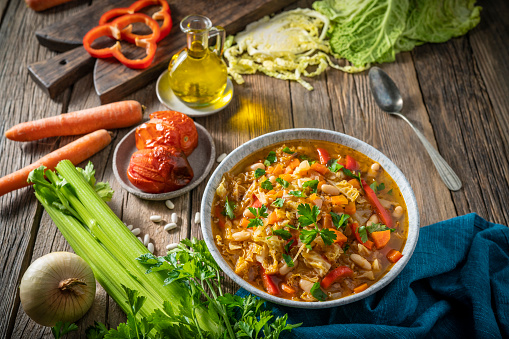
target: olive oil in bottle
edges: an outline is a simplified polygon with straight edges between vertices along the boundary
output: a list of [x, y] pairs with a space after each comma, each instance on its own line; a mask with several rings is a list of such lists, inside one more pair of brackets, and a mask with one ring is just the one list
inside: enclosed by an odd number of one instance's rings
[[[224, 30], [220, 28], [212, 27], [210, 20], [204, 16], [193, 15], [182, 20], [181, 25], [181, 29], [187, 36], [187, 46], [172, 57], [169, 66], [169, 83], [170, 87], [176, 96], [187, 105], [191, 107], [200, 107], [207, 106], [216, 102], [222, 97], [227, 83], [227, 71], [226, 66], [221, 57], [224, 38]], [[216, 48], [212, 51], [208, 48], [208, 38], [215, 35], [217, 36]]]

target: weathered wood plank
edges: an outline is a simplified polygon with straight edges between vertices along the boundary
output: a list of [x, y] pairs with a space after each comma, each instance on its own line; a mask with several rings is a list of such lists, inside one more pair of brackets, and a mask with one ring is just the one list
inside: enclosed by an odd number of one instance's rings
[[[375, 103], [370, 90], [367, 72], [353, 75], [331, 70], [326, 73], [336, 129], [366, 142], [378, 149], [387, 156], [398, 166], [408, 179], [415, 193], [421, 217], [421, 225], [426, 225], [455, 216], [454, 206], [450, 197], [450, 193], [439, 177], [433, 164], [419, 140], [406, 122], [390, 116], [382, 111]], [[434, 137], [427, 113], [423, 103], [411, 56], [407, 53], [399, 54], [395, 63], [385, 64], [381, 66], [393, 79], [401, 90], [404, 100], [403, 112], [424, 133], [433, 145]], [[456, 169], [460, 169], [454, 162], [450, 164]]]
[[475, 212], [491, 221], [505, 224], [509, 223], [509, 213], [504, 204], [509, 196], [509, 169], [507, 145], [504, 141], [508, 125], [499, 115], [495, 113], [475, 59], [472, 55], [472, 49], [467, 36], [452, 40], [445, 44], [425, 45], [416, 49], [413, 55], [424, 101], [430, 117], [440, 150], [446, 159], [450, 161], [452, 167], [458, 169], [458, 173], [464, 184], [464, 188], [452, 195], [458, 214]]
[[[56, 102], [49, 101], [28, 77], [25, 65], [31, 62], [52, 56], [52, 53], [38, 46], [34, 34], [35, 28], [61, 19], [66, 14], [60, 11], [52, 10], [40, 14], [28, 9], [23, 1], [4, 2], [0, 5], [3, 12], [0, 30], [0, 56], [3, 62], [0, 71], [0, 99], [3, 105], [3, 113], [0, 119], [0, 131], [2, 135], [6, 129], [19, 122], [35, 119], [62, 112], [63, 103], [68, 92], [61, 95]], [[0, 297], [2, 301], [0, 308], [2, 319], [0, 323], [0, 337], [8, 337], [12, 331], [19, 304], [17, 289], [21, 273], [25, 270], [30, 262], [32, 250], [42, 211], [36, 212], [37, 204], [30, 187], [0, 197], [0, 241], [2, 245], [0, 251], [1, 264], [0, 269]], [[0, 176], [6, 175], [31, 163], [56, 147], [55, 141], [44, 141], [28, 143], [16, 143], [0, 137], [0, 147], [2, 155], [0, 159]], [[62, 6], [71, 12], [78, 9], [80, 5], [76, 3]]]

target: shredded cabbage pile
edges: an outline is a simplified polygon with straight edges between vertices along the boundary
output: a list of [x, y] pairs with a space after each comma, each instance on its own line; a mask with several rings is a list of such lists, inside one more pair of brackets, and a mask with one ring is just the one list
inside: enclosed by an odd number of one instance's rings
[[[340, 70], [342, 68], [334, 63], [329, 59], [330, 47], [326, 35], [330, 22], [326, 16], [316, 11], [309, 9], [296, 9], [291, 11], [283, 12], [271, 18], [267, 16], [256, 22], [249, 24], [244, 31], [228, 39], [224, 55], [228, 62], [228, 72], [238, 84], [245, 83], [241, 74], [253, 74], [259, 71], [269, 76], [286, 80], [295, 80], [309, 90], [314, 88], [300, 76], [313, 77], [324, 72], [329, 65]], [[307, 71], [310, 66], [317, 67], [312, 71]]]
[[[258, 71], [274, 78], [297, 81], [310, 91], [314, 88], [300, 76], [314, 77], [324, 72], [328, 66], [350, 73], [360, 72], [370, 67], [372, 63], [393, 62], [397, 53], [411, 50], [416, 46], [429, 42], [438, 43], [465, 34], [479, 23], [481, 7], [475, 5], [476, 0], [323, 0], [312, 3], [315, 10], [307, 9], [298, 9], [281, 13], [271, 18], [266, 17], [247, 26], [246, 30], [228, 38], [226, 43], [225, 56], [229, 64], [228, 72], [237, 83], [243, 84], [242, 74], [253, 74]], [[351, 64], [342, 67], [332, 62], [329, 55], [346, 60]]]

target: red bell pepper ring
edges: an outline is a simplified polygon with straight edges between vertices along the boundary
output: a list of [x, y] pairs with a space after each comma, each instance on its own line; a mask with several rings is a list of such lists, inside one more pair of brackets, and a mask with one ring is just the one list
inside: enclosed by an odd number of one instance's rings
[[[138, 0], [130, 6], [126, 8], [115, 8], [104, 13], [99, 20], [99, 26], [109, 22], [113, 19], [123, 15], [136, 13], [142, 10], [143, 8], [154, 5], [160, 5], [161, 9], [153, 14], [152, 17], [155, 20], [164, 20], [160, 28], [160, 36], [157, 41], [158, 42], [164, 38], [170, 33], [172, 26], [171, 12], [167, 1], [161, 0]], [[133, 43], [137, 37], [141, 39], [145, 39], [149, 36], [141, 36], [131, 33], [132, 26], [129, 26], [121, 31], [122, 39]]]
[[317, 151], [319, 155], [319, 159], [321, 164], [323, 165], [327, 165], [328, 161], [330, 160], [330, 156], [327, 150], [326, 150], [322, 148], [317, 148]]
[[280, 294], [280, 290], [279, 289], [272, 279], [273, 278], [269, 275], [265, 273], [265, 269], [260, 264], [260, 276], [261, 274], [263, 284], [266, 290], [269, 294], [274, 295], [276, 296]]
[[375, 193], [363, 178], [361, 181], [362, 187], [366, 194], [367, 199], [374, 208], [377, 214], [384, 224], [389, 228], [393, 228], [393, 220], [390, 214], [381, 204]]
[[[91, 56], [98, 58], [103, 58], [114, 57], [120, 62], [129, 68], [138, 69], [142, 69], [148, 67], [154, 59], [157, 47], [156, 43], [159, 38], [160, 34], [159, 26], [155, 20], [144, 14], [138, 13], [121, 16], [110, 23], [98, 26], [90, 30], [83, 39], [83, 46]], [[148, 38], [141, 39], [137, 37], [134, 43], [139, 47], [146, 48], [146, 57], [139, 59], [129, 59], [125, 57], [121, 51], [121, 46], [118, 40], [112, 47], [97, 49], [90, 46], [95, 40], [103, 36], [109, 36], [119, 40], [121, 37], [121, 30], [131, 24], [137, 22], [143, 22], [152, 30], [152, 34], [147, 36]]]
[[320, 286], [325, 289], [329, 288], [331, 284], [335, 282], [341, 278], [354, 276], [353, 275], [353, 270], [346, 266], [340, 266], [335, 269], [331, 271], [324, 277], [320, 283]]
[[346, 158], [346, 163], [345, 168], [351, 171], [358, 171], [359, 169], [359, 165], [357, 161], [352, 157], [349, 155], [347, 155]]

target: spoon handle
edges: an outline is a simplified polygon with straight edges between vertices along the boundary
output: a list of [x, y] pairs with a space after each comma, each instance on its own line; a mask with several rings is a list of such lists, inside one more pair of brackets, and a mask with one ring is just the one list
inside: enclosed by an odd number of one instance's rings
[[410, 125], [421, 141], [431, 158], [441, 178], [445, 184], [450, 190], [455, 191], [459, 190], [463, 186], [459, 178], [453, 170], [439, 153], [429, 142], [426, 138], [406, 117], [401, 114], [397, 113], [390, 113], [396, 115], [406, 121]]

